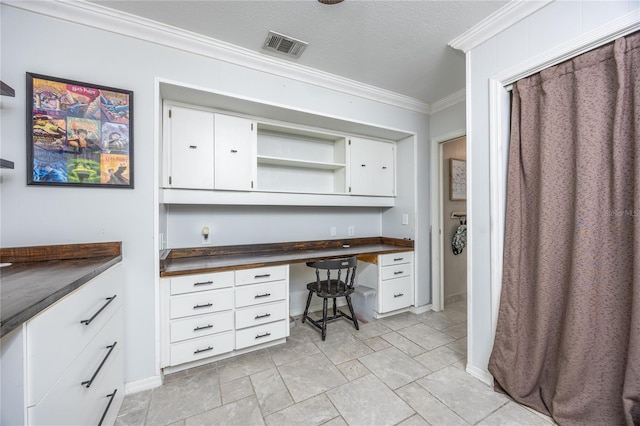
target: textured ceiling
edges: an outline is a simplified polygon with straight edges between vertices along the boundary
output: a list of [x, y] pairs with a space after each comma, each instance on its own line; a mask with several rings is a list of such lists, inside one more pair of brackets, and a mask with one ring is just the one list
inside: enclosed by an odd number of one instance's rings
[[[313, 0], [272, 0], [254, 1], [234, 0], [162, 1], [149, 0], [121, 1], [91, 1], [94, 3], [183, 29], [264, 54], [411, 97], [430, 104], [463, 88], [465, 84], [464, 54], [449, 47], [446, 44], [504, 5], [507, 1], [347, 0], [335, 5], [325, 5]], [[307, 42], [309, 46], [297, 60], [263, 50], [262, 46], [270, 29]]]

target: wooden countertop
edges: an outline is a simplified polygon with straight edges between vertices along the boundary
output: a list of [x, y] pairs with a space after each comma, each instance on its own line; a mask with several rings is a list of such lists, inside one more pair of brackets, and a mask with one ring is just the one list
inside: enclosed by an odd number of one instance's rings
[[337, 258], [356, 255], [360, 259], [374, 264], [379, 254], [413, 251], [414, 240], [379, 237], [348, 239], [294, 242], [267, 244], [247, 245], [176, 249], [165, 250], [161, 255], [160, 262], [160, 277], [166, 277], [199, 273], [216, 272], [276, 265], [307, 262], [330, 258]]
[[0, 263], [12, 263], [0, 268], [0, 337], [4, 336], [66, 295], [77, 289], [108, 268], [122, 260], [121, 249], [121, 242], [108, 242], [110, 243], [76, 244], [7, 248], [0, 249]]

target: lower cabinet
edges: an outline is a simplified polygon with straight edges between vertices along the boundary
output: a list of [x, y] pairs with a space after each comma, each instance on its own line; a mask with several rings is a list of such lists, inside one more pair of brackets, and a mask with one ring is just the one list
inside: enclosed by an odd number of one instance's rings
[[379, 271], [378, 294], [378, 312], [382, 314], [409, 307], [413, 304], [413, 288], [414, 284], [413, 275], [413, 252], [403, 252], [401, 253], [395, 253], [379, 255], [378, 264]]
[[256, 268], [205, 274], [197, 274], [161, 279], [161, 290], [162, 323], [161, 332], [161, 366], [167, 371], [175, 371], [202, 363], [235, 355], [282, 341], [289, 335], [289, 280], [288, 265]]
[[48, 308], [2, 339], [2, 424], [55, 425], [106, 425], [114, 423], [124, 396], [124, 318], [122, 285], [114, 271], [114, 266]]

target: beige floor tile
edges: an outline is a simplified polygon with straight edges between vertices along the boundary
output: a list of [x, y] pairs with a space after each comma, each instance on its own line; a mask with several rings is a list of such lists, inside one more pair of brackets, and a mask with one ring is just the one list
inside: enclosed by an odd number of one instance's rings
[[185, 426], [198, 426], [205, 425], [228, 426], [260, 426], [265, 424], [260, 411], [259, 405], [255, 397], [249, 397], [208, 411], [198, 415], [187, 418], [185, 422]]
[[263, 416], [265, 416], [281, 410], [294, 404], [289, 392], [276, 368], [267, 370], [251, 375], [250, 377]]
[[397, 330], [416, 324], [420, 321], [418, 315], [408, 312], [398, 314], [378, 320], [384, 325], [392, 330]]
[[461, 360], [465, 359], [466, 356], [446, 346], [442, 346], [414, 357], [414, 359], [432, 371], [436, 371]]
[[413, 415], [414, 411], [376, 377], [371, 374], [331, 390], [326, 394], [348, 425], [393, 425]]
[[317, 346], [310, 341], [289, 341], [286, 343], [275, 346], [268, 349], [272, 359], [276, 366], [282, 365], [308, 356], [320, 352]]
[[381, 337], [382, 336], [377, 336], [364, 340], [364, 343], [372, 349], [372, 350], [377, 351], [391, 347], [392, 345]]
[[337, 417], [323, 424], [323, 426], [348, 426], [347, 424], [342, 417]]
[[346, 378], [339, 371], [324, 354], [316, 354], [301, 360], [296, 361], [278, 367], [278, 370], [290, 393], [293, 399], [296, 403], [334, 388], [347, 382]]
[[221, 386], [222, 403], [225, 404], [249, 397], [254, 395], [254, 391], [249, 377], [242, 377], [242, 378], [231, 381], [232, 382], [222, 383]]
[[467, 339], [468, 338], [464, 337], [447, 344], [446, 347], [447, 347], [453, 350], [466, 357], [467, 351]]
[[459, 322], [453, 320], [447, 316], [442, 312], [429, 311], [422, 314], [418, 315], [420, 322], [421, 322], [437, 330], [440, 330], [457, 324]]
[[351, 381], [371, 373], [362, 363], [354, 359], [338, 365], [336, 366], [347, 379]]
[[221, 405], [221, 399], [218, 375], [215, 369], [210, 369], [200, 373], [177, 378], [152, 391], [146, 423], [153, 425], [166, 425], [184, 418], [210, 410]]
[[448, 366], [417, 381], [417, 383], [469, 423], [475, 424], [509, 401], [504, 395], [494, 392], [492, 388], [458, 368]]
[[415, 383], [411, 383], [396, 390], [396, 394], [400, 397], [428, 422], [433, 425], [464, 426], [469, 424], [448, 407], [434, 397], [422, 387]]
[[443, 332], [455, 338], [455, 339], [459, 339], [466, 336], [467, 334], [467, 327], [466, 322], [462, 322], [453, 326], [445, 328], [446, 329], [440, 330]]
[[336, 418], [339, 414], [325, 394], [320, 394], [278, 412], [265, 416], [266, 425], [301, 425], [310, 426], [319, 425]]
[[429, 423], [425, 420], [424, 420], [420, 415], [416, 414], [397, 424], [399, 425], [396, 426], [429, 426]]
[[152, 390], [147, 390], [126, 396], [121, 407], [115, 423], [116, 426], [129, 426], [144, 425], [151, 397]]
[[551, 419], [545, 418], [514, 402], [511, 401], [500, 408], [478, 423], [478, 425], [488, 426], [491, 425], [508, 425], [515, 426], [519, 425], [526, 426], [548, 426], [552, 424]]
[[353, 335], [359, 339], [364, 340], [377, 336], [391, 332], [392, 330], [379, 321], [372, 321], [372, 322], [365, 324], [361, 326], [359, 331], [355, 330], [352, 330]]
[[388, 386], [393, 389], [403, 386], [432, 372], [431, 371], [396, 348], [392, 347], [360, 358], [360, 362]]
[[261, 351], [253, 352], [226, 359], [220, 362], [217, 370], [220, 378], [220, 383], [224, 383], [262, 371], [275, 367], [275, 365], [266, 349]]
[[397, 332], [427, 350], [431, 350], [452, 342], [456, 339], [422, 323], [420, 323], [400, 330]]
[[374, 352], [371, 348], [361, 341], [348, 333], [343, 333], [344, 338], [340, 341], [335, 342], [332, 340], [327, 341], [323, 344], [319, 345], [320, 350], [336, 365], [365, 355]]
[[425, 349], [400, 334], [396, 332], [391, 332], [393, 333], [388, 333], [381, 336], [382, 338], [393, 346], [399, 349], [403, 352], [412, 357], [414, 357], [425, 352]]

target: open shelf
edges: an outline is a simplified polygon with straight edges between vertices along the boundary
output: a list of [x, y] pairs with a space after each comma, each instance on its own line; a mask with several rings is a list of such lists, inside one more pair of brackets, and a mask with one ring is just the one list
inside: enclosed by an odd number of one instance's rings
[[346, 167], [344, 163], [337, 163], [323, 162], [304, 160], [300, 160], [289, 158], [269, 156], [257, 156], [257, 160], [258, 164], [264, 164], [288, 167], [293, 167], [309, 169], [336, 170]]

